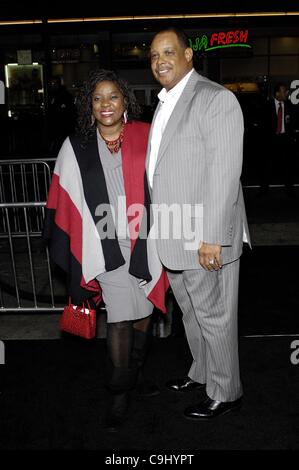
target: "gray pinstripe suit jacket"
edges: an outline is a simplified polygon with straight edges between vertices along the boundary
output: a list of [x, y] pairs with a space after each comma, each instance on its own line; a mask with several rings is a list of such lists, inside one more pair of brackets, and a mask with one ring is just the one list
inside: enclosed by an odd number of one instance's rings
[[[171, 115], [163, 134], [156, 163], [151, 194], [153, 204], [187, 204], [191, 206], [190, 219], [193, 228], [197, 216], [196, 205], [202, 204], [203, 213], [196, 232], [198, 239], [208, 243], [222, 245], [222, 263], [228, 263], [240, 257], [242, 250], [244, 228], [249, 244], [250, 240], [240, 179], [243, 155], [243, 115], [237, 99], [229, 90], [193, 71], [188, 82]], [[185, 241], [181, 236], [178, 240], [174, 235], [165, 240], [158, 234], [157, 247], [159, 256], [164, 265], [170, 269], [180, 270], [201, 268], [198, 259], [197, 249], [186, 250]], [[173, 218], [173, 233], [180, 228], [175, 225], [182, 224], [178, 218]], [[147, 155], [147, 169], [149, 163], [151, 132], [150, 133]], [[159, 103], [154, 118], [158, 113]]]

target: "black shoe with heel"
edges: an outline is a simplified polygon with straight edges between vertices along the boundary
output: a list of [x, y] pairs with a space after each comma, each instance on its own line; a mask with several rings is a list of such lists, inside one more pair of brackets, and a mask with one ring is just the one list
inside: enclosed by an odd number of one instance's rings
[[152, 340], [152, 336], [150, 332], [146, 332], [136, 329], [134, 331], [134, 339], [131, 357], [132, 364], [136, 367], [138, 371], [137, 375], [136, 388], [137, 394], [143, 397], [151, 397], [160, 394], [160, 389], [151, 379], [146, 376], [145, 371], [145, 365], [147, 357], [151, 344]]
[[122, 393], [116, 393], [111, 396], [111, 402], [107, 412], [105, 423], [105, 429], [109, 432], [118, 432], [122, 426], [126, 419], [129, 407], [129, 392], [124, 392]]
[[117, 432], [126, 420], [130, 402], [130, 391], [134, 388], [136, 380], [136, 375], [137, 371], [135, 369], [122, 367], [114, 367], [113, 365], [111, 376], [107, 384], [110, 395], [110, 402], [108, 406], [108, 409], [105, 420], [105, 429], [109, 432]]

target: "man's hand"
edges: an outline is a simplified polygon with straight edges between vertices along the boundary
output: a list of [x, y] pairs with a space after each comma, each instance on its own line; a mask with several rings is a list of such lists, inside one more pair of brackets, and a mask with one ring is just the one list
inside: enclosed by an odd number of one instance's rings
[[199, 261], [200, 265], [206, 270], [209, 271], [217, 270], [216, 271], [222, 268], [221, 256], [221, 245], [217, 245], [209, 244], [203, 242], [200, 246], [198, 250], [199, 257]]

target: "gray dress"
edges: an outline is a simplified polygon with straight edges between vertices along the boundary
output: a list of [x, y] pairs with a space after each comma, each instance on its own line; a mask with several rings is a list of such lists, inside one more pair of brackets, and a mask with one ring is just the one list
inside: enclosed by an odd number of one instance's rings
[[[125, 196], [122, 166], [121, 151], [112, 155], [98, 132], [98, 145], [100, 157], [104, 172], [107, 188], [110, 203], [114, 210], [115, 215], [114, 220], [119, 243], [122, 254], [125, 260], [125, 264], [114, 270], [100, 274], [97, 278], [101, 287], [103, 299], [107, 313], [107, 322], [118, 322], [128, 320], [137, 320], [146, 317], [152, 313], [153, 309], [153, 304], [147, 299], [143, 290], [139, 285], [138, 279], [128, 273], [131, 250], [131, 244], [129, 236], [124, 234], [127, 230], [127, 223], [125, 228], [120, 226], [120, 220], [127, 222], [126, 214], [122, 213], [120, 217], [118, 211], [118, 197], [123, 195], [123, 203]], [[121, 203], [121, 206], [125, 212], [125, 204]]]

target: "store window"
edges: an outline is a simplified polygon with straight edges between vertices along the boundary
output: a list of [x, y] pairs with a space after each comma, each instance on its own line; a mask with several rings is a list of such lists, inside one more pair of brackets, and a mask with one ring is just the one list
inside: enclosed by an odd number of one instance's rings
[[297, 78], [299, 75], [299, 56], [270, 56], [270, 76], [287, 77], [292, 77]]
[[263, 56], [259, 57], [243, 58], [238, 58], [238, 60], [230, 58], [228, 59], [223, 59], [221, 62], [221, 81], [229, 81], [227, 80], [239, 81], [240, 79], [249, 78], [254, 81], [258, 76], [264, 75], [268, 75], [268, 60], [267, 56]]
[[270, 53], [273, 54], [299, 54], [299, 42], [298, 37], [281, 37], [277, 38], [271, 38], [270, 45]]
[[112, 52], [112, 56], [113, 62], [117, 68], [121, 68], [125, 67], [126, 68], [133, 66], [138, 68], [141, 67], [149, 67], [149, 44], [143, 41], [129, 41], [131, 42], [114, 43]]
[[87, 77], [90, 71], [98, 67], [106, 68], [110, 68], [109, 59], [110, 50], [108, 43], [109, 36], [107, 32], [101, 32], [96, 34], [56, 35], [51, 36], [51, 51], [52, 77], [61, 77], [61, 82], [67, 87], [68, 91], [72, 93], [75, 98], [82, 83]]
[[266, 37], [254, 37], [252, 41], [253, 53], [255, 55], [267, 55], [268, 53], [268, 38]]
[[157, 96], [157, 95], [161, 89], [161, 87], [160, 86], [146, 85], [133, 85], [132, 88], [136, 97], [136, 98], [140, 105], [152, 106], [156, 104]]
[[9, 116], [17, 115], [23, 112], [29, 112], [38, 114], [44, 106], [44, 91], [42, 65], [41, 64], [33, 63], [30, 65], [20, 65], [16, 63], [5, 65], [5, 74], [6, 84], [8, 91], [8, 112]]

